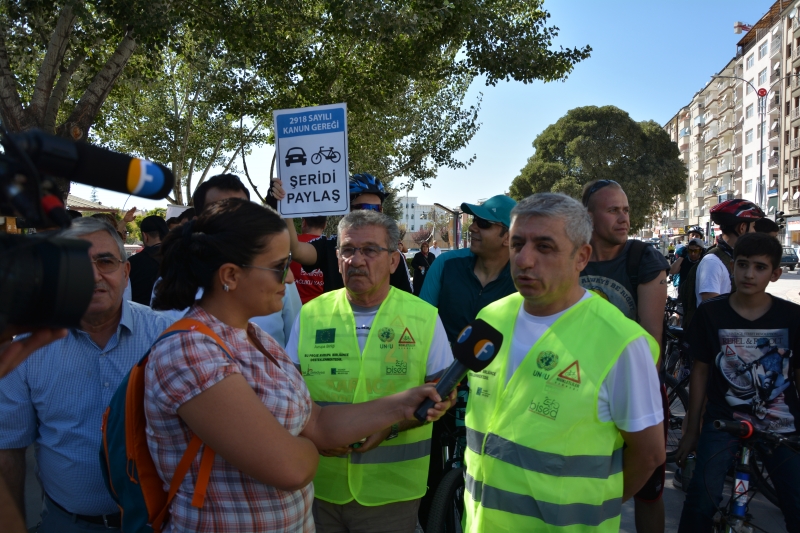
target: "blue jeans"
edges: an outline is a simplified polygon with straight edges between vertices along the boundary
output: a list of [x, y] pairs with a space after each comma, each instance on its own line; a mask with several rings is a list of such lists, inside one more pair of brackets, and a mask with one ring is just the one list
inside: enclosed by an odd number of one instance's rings
[[[734, 463], [739, 449], [740, 439], [714, 428], [712, 421], [703, 425], [696, 450], [697, 460], [693, 475], [687, 491], [680, 522], [678, 533], [707, 533], [711, 531], [714, 516], [722, 500], [722, 493], [726, 474]], [[771, 455], [759, 454], [759, 458], [763, 463], [777, 492], [788, 533], [800, 533], [800, 454], [785, 447], [774, 449]]]

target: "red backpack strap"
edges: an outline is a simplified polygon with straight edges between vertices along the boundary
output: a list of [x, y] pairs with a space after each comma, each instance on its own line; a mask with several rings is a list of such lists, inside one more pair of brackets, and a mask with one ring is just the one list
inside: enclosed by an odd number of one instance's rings
[[183, 332], [196, 331], [208, 336], [214, 340], [230, 359], [234, 359], [233, 355], [223, 340], [206, 325], [199, 321], [192, 319], [184, 318], [179, 320], [163, 332], [160, 338], [175, 332]]

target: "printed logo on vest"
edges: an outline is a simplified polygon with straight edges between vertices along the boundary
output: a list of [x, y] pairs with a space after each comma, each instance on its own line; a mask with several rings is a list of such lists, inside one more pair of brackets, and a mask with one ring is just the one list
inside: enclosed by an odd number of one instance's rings
[[314, 370], [309, 366], [301, 373], [305, 376], [312, 376], [321, 375], [325, 373], [324, 370]]
[[338, 368], [340, 369], [335, 368], [331, 368], [331, 375], [346, 375], [350, 374], [348, 369]]
[[414, 340], [414, 337], [408, 329], [409, 328], [403, 329], [403, 333], [404, 334], [400, 335], [400, 340], [396, 342], [401, 346], [406, 345], [406, 346], [411, 345], [417, 344], [417, 341]]
[[548, 371], [553, 370], [557, 366], [558, 362], [558, 355], [553, 352], [549, 351], [544, 351], [539, 353], [536, 361], [539, 368]]
[[335, 342], [335, 338], [336, 328], [330, 328], [328, 329], [320, 329], [316, 330], [315, 344], [330, 344]]
[[395, 334], [393, 329], [389, 327], [383, 327], [379, 332], [379, 337], [382, 342], [387, 343], [391, 342], [394, 338]]
[[581, 383], [579, 362], [576, 360], [565, 369], [559, 373], [555, 380], [555, 382], [567, 388], [578, 389]]
[[545, 396], [545, 400], [541, 401], [532, 400], [528, 409], [528, 411], [551, 420], [556, 420], [560, 407], [560, 403], [554, 399]]
[[394, 365], [386, 365], [386, 375], [406, 375], [408, 368], [408, 364], [402, 361], [396, 360]]
[[478, 396], [489, 397], [489, 395], [490, 395], [488, 390], [482, 387], [478, 387], [476, 391], [476, 393]]

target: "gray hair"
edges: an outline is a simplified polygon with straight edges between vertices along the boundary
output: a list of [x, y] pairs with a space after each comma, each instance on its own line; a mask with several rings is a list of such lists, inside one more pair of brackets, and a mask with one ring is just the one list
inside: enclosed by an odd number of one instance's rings
[[356, 229], [364, 227], [375, 226], [380, 227], [385, 229], [387, 234], [387, 248], [391, 251], [396, 251], [400, 238], [400, 232], [397, 224], [395, 220], [385, 214], [369, 210], [356, 210], [351, 212], [341, 219], [338, 225], [338, 232], [339, 240], [341, 241], [342, 232], [349, 229]]
[[66, 238], [79, 238], [94, 233], [103, 231], [109, 234], [113, 238], [119, 249], [120, 257], [123, 262], [127, 261], [127, 255], [125, 251], [124, 244], [115, 228], [100, 218], [88, 217], [81, 217], [72, 221], [71, 227], [63, 231], [59, 236]]
[[511, 214], [512, 223], [515, 218], [527, 218], [535, 216], [564, 218], [565, 224], [565, 231], [568, 237], [573, 244], [575, 249], [590, 242], [593, 228], [591, 218], [587, 210], [576, 200], [564, 194], [558, 193], [536, 193], [522, 200], [512, 209]]

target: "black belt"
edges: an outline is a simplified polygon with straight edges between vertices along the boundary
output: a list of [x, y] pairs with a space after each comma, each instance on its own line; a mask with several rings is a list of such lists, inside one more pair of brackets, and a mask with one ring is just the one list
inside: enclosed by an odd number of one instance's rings
[[95, 516], [72, 513], [56, 502], [47, 494], [47, 500], [60, 510], [74, 518], [93, 524], [102, 525], [108, 528], [112, 528], [119, 529], [121, 526], [121, 513], [117, 513], [104, 515], [97, 515]]

